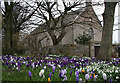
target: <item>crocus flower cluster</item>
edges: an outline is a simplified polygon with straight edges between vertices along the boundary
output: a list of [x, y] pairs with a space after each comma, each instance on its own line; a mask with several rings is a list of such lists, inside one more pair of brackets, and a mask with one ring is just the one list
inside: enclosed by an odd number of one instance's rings
[[67, 72], [65, 68], [64, 70], [62, 69], [59, 74], [59, 76], [62, 80], [63, 78], [63, 81], [67, 81], [67, 75], [66, 77]]
[[[120, 79], [120, 58], [117, 59], [113, 58], [108, 62], [109, 61], [96, 60], [93, 56], [92, 58], [88, 57], [76, 57], [78, 56], [68, 57], [60, 55], [48, 55], [44, 56], [44, 57], [39, 55], [37, 57], [27, 57], [20, 57], [9, 55], [5, 55], [3, 56], [2, 57], [2, 65], [4, 68], [12, 70], [13, 69], [18, 71], [18, 73], [26, 70], [30, 79], [35, 79], [31, 76], [34, 76], [33, 70], [34, 71], [36, 71], [37, 74], [36, 76], [39, 75], [40, 77], [40, 79], [47, 79], [49, 78], [50, 82], [53, 78], [51, 77], [58, 77], [63, 81], [72, 81], [72, 79], [68, 79], [68, 78], [72, 78], [72, 76], [76, 76], [73, 78], [75, 78], [74, 80], [78, 82], [93, 80], [95, 81], [100, 80], [111, 81], [115, 81]], [[57, 73], [59, 73], [59, 75], [57, 74], [58, 76], [55, 76], [56, 74]], [[39, 69], [39, 72], [35, 70]], [[48, 72], [49, 72], [48, 75], [45, 73]], [[40, 57], [39, 59], [37, 58], [38, 57]], [[84, 77], [84, 79], [82, 78], [83, 77]], [[45, 76], [46, 74], [47, 76]], [[81, 76], [82, 75], [82, 77]]]

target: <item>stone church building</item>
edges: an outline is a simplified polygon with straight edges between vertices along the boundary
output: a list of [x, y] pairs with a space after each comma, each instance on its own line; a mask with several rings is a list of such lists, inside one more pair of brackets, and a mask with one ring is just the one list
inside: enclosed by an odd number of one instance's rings
[[[76, 23], [70, 26], [65, 29], [66, 30], [66, 34], [60, 43], [61, 44], [76, 44], [76, 42], [74, 41], [78, 36], [79, 34], [83, 34], [83, 32], [87, 33], [88, 34], [92, 37], [91, 42], [91, 46], [90, 50], [91, 52], [90, 56], [96, 56], [98, 52], [99, 48], [102, 35], [102, 27], [101, 23], [98, 18], [93, 9], [92, 6], [87, 6], [89, 7], [82, 8], [77, 10], [73, 12], [69, 12], [65, 17], [65, 21], [74, 20], [75, 20]], [[39, 28], [38, 28], [31, 32], [32, 33], [28, 36], [34, 37], [32, 38], [37, 38], [35, 39], [34, 39], [36, 46], [42, 45], [41, 46], [41, 47], [45, 47], [48, 46], [53, 45], [51, 38], [47, 32], [40, 33], [43, 31], [41, 31], [41, 27], [44, 27], [44, 23], [43, 25], [40, 25]], [[60, 33], [58, 32], [56, 32], [56, 35]]]

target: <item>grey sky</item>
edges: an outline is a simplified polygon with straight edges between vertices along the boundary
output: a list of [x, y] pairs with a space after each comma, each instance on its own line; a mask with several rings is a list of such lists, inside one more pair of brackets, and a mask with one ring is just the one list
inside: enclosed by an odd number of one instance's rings
[[[102, 6], [93, 6], [93, 8], [95, 12], [98, 16], [99, 20], [102, 21], [103, 19], [102, 15], [101, 15], [104, 11], [104, 5], [100, 5]], [[115, 18], [114, 25], [115, 23], [114, 27], [114, 30], [117, 29], [118, 29], [118, 4], [117, 4], [115, 12]], [[113, 30], [113, 43], [118, 43], [118, 30], [114, 31]], [[92, 0], [92, 2], [96, 2], [103, 3], [104, 0]], [[20, 0], [22, 1], [29, 1], [27, 0]], [[54, 0], [47, 0], [50, 1], [56, 1]], [[72, 1], [70, 0], [64, 0], [67, 1]], [[120, 0], [114, 0], [113, 1], [118, 1]], [[110, 0], [108, 1], [112, 1], [112, 0]], [[5, 0], [1, 0], [3, 1]], [[37, 0], [33, 0], [35, 1]], [[57, 0], [59, 1], [61, 0]], [[86, 0], [88, 1], [90, 0]], [[106, 0], [107, 2], [108, 0]], [[74, 1], [75, 0], [73, 0], [73, 1]], [[119, 30], [119, 32], [120, 32], [120, 31]], [[119, 42], [120, 44], [120, 41]], [[19, 1], [19, 0], [18, 0], [18, 1]]]

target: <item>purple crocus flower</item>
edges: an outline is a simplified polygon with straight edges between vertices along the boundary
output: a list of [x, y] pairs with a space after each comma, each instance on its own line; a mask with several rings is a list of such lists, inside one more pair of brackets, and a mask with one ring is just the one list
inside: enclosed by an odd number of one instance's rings
[[112, 83], [112, 79], [111, 78], [111, 83]]
[[11, 66], [8, 67], [11, 69]]
[[79, 77], [77, 75], [76, 77], [76, 81], [78, 82], [79, 81]]
[[93, 71], [90, 73], [93, 74], [95, 72]]
[[26, 67], [29, 67], [29, 64], [26, 64]]
[[55, 71], [55, 66], [52, 66], [53, 71], [53, 75]]
[[53, 75], [55, 71], [55, 70], [54, 68], [53, 71]]
[[31, 61], [27, 62], [30, 64], [31, 67]]
[[71, 69], [73, 69], [73, 66], [71, 66]]
[[61, 78], [62, 78], [61, 73], [60, 71], [59, 76]]
[[18, 62], [18, 65], [21, 66], [21, 62]]
[[51, 80], [51, 77], [52, 73], [49, 73], [49, 77]]
[[37, 64], [35, 61], [34, 65], [36, 66]]
[[90, 78], [93, 79], [93, 76], [91, 74]]
[[63, 78], [64, 76], [64, 70], [61, 70], [59, 74], [60, 78]]
[[76, 70], [75, 74], [78, 78], [79, 75], [79, 72], [77, 71]]
[[2, 62], [3, 67], [4, 65], [4, 63]]
[[31, 72], [30, 71], [28, 72], [30, 79], [31, 81], [32, 76]]
[[12, 65], [15, 65], [15, 62], [12, 62]]
[[25, 58], [28, 60], [29, 60], [29, 57]]
[[6, 66], [10, 64], [8, 63], [7, 61], [5, 64]]

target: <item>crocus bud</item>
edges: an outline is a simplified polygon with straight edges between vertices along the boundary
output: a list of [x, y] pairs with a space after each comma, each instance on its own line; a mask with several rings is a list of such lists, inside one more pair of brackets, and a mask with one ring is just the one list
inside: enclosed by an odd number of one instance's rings
[[50, 78], [48, 78], [48, 82], [50, 83]]
[[72, 71], [71, 69], [70, 76], [72, 75]]
[[32, 76], [31, 72], [30, 71], [28, 72], [30, 79], [31, 81]]
[[49, 78], [51, 78], [52, 73], [49, 73]]

